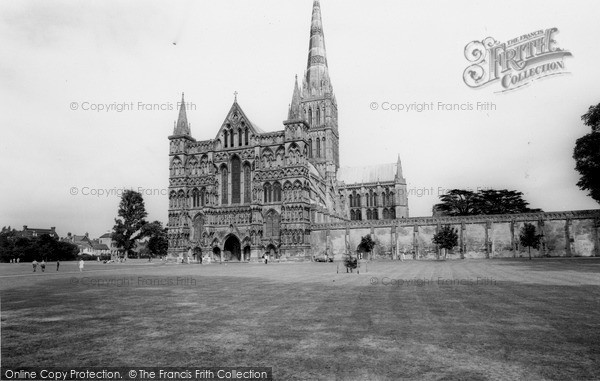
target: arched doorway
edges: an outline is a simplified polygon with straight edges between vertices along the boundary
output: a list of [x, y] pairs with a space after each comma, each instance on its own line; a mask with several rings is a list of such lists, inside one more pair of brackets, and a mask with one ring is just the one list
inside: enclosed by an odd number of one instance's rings
[[244, 261], [250, 261], [251, 255], [251, 250], [250, 246], [245, 246], [243, 251], [244, 257]]
[[217, 261], [220, 261], [221, 259], [221, 252], [220, 248], [215, 246], [213, 249], [213, 259]]
[[278, 259], [279, 258], [279, 254], [275, 245], [271, 244], [270, 244], [266, 247], [266, 251], [265, 255], [267, 255], [270, 260]]
[[196, 246], [193, 250], [193, 258], [195, 261], [199, 261], [202, 256], [202, 250], [200, 247]]
[[241, 245], [239, 239], [233, 235], [231, 235], [226, 239], [224, 246], [224, 250], [226, 254], [224, 259], [231, 261], [241, 261]]

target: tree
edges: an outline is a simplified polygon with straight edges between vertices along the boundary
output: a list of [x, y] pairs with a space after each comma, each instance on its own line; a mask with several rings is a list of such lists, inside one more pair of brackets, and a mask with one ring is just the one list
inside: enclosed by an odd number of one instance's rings
[[576, 162], [575, 169], [579, 172], [581, 176], [577, 184], [580, 189], [588, 191], [588, 195], [596, 201], [600, 203], [600, 104], [589, 108], [588, 112], [581, 117], [585, 125], [590, 127], [593, 131], [576, 140], [573, 156]]
[[513, 190], [496, 190], [492, 189], [486, 190], [480, 190], [476, 193], [471, 191], [465, 190], [454, 189], [439, 197], [442, 203], [434, 205], [434, 213], [438, 213], [442, 215], [453, 216], [476, 215], [505, 214], [511, 214], [531, 212], [541, 212], [541, 209], [532, 209], [528, 208], [528, 203], [523, 198], [523, 193]]
[[449, 225], [445, 225], [434, 235], [432, 240], [434, 244], [445, 250], [444, 253], [444, 258], [446, 258], [446, 250], [450, 250], [458, 245], [458, 230]]
[[367, 236], [361, 237], [361, 241], [358, 247], [360, 252], [365, 252], [369, 254], [371, 253], [373, 249], [376, 244], [375, 243], [372, 239], [370, 235], [370, 234], [365, 235]]
[[530, 261], [531, 259], [531, 249], [532, 247], [536, 249], [539, 248], [540, 243], [541, 239], [541, 235], [536, 234], [536, 229], [534, 225], [529, 223], [525, 223], [521, 229], [519, 238], [521, 245], [528, 248], [529, 256]]
[[118, 211], [118, 216], [115, 220], [115, 224], [113, 228], [112, 239], [115, 243], [117, 247], [123, 251], [127, 257], [133, 254], [136, 246], [136, 241], [144, 236], [144, 226], [148, 223], [144, 220], [147, 215], [142, 195], [132, 190], [126, 190], [122, 195]]
[[67, 242], [60, 241], [50, 235], [46, 234], [33, 238], [23, 237], [19, 237], [15, 231], [5, 231], [0, 234], [0, 261], [5, 262], [9, 262], [18, 258], [24, 262], [35, 260], [39, 260], [52, 261], [59, 260], [63, 261], [76, 259], [78, 252], [77, 246]]
[[59, 260], [63, 261], [76, 259], [79, 252], [79, 250], [77, 246], [69, 242], [57, 241], [56, 252], [55, 258], [51, 258], [51, 260]]
[[14, 245], [16, 238], [16, 234], [14, 230], [6, 229], [4, 227], [0, 233], [0, 260], [3, 262], [9, 262], [12, 260], [16, 259], [14, 251]]
[[147, 247], [150, 253], [150, 259], [154, 256], [163, 256], [167, 254], [168, 247], [168, 243], [167, 228], [163, 228], [161, 221], [155, 221], [145, 225], [144, 229], [146, 237], [150, 237], [148, 242]]
[[42, 259], [47, 261], [52, 260], [56, 257], [58, 245], [58, 241], [53, 237], [47, 234], [43, 234], [37, 239], [37, 243]]
[[495, 190], [491, 189], [489, 190], [481, 190], [477, 196], [477, 209], [480, 214], [490, 215], [491, 214], [513, 214], [530, 212], [535, 211], [540, 211], [539, 209], [533, 210], [528, 208], [528, 203], [523, 198], [523, 193], [513, 190]]
[[477, 197], [476, 193], [466, 190], [454, 189], [449, 191], [445, 194], [440, 196], [441, 203], [434, 206], [434, 210], [439, 211], [441, 215], [456, 216], [473, 215], [478, 214], [476, 208]]
[[355, 269], [356, 269], [358, 265], [358, 261], [356, 257], [348, 253], [348, 254], [344, 256], [344, 265], [346, 268], [346, 272], [350, 271], [351, 272]]

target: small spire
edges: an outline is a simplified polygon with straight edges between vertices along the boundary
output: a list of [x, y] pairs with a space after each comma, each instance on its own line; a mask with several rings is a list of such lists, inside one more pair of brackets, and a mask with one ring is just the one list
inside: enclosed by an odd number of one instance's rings
[[237, 102], [237, 97], [238, 93], [236, 90], [234, 93], [234, 102]]
[[397, 161], [396, 177], [399, 179], [403, 179], [403, 173], [401, 161], [400, 154], [398, 154]]
[[288, 120], [301, 119], [301, 109], [300, 105], [301, 97], [299, 88], [298, 83], [298, 77], [296, 74], [295, 79], [295, 83], [294, 87], [292, 100], [291, 104], [289, 108]]
[[184, 97], [184, 93], [182, 93], [182, 99], [179, 105], [179, 114], [177, 122], [175, 128], [174, 135], [190, 135], [190, 130], [189, 125], [187, 120], [186, 107]]

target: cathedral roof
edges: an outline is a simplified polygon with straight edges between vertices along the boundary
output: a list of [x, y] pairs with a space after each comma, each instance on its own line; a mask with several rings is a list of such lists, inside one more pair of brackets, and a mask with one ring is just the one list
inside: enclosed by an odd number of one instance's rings
[[316, 168], [313, 164], [307, 161], [308, 169], [309, 167], [309, 172], [314, 176], [318, 178], [321, 178], [321, 176], [317, 169]]
[[347, 185], [366, 183], [391, 182], [395, 181], [397, 174], [402, 174], [402, 170], [398, 168], [399, 163], [394, 163], [390, 164], [384, 164], [371, 166], [355, 167], [342, 167], [338, 170], [337, 177], [339, 181], [343, 181]]
[[259, 134], [263, 134], [266, 132], [250, 120], [244, 112], [241, 107], [238, 103], [236, 98], [229, 111], [223, 123], [223, 125], [217, 134], [217, 139], [222, 129], [228, 124], [236, 124], [243, 121], [253, 129], [255, 133]]

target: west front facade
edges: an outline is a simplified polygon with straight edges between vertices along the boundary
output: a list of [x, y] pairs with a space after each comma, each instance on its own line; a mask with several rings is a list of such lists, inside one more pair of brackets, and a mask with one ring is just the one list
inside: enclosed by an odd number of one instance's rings
[[339, 150], [338, 107], [329, 75], [319, 0], [313, 6], [307, 67], [300, 84], [296, 77], [287, 119], [279, 131], [265, 132], [252, 123], [235, 99], [221, 126], [215, 128], [215, 139], [198, 141], [192, 138], [185, 107], [181, 107], [170, 141], [169, 160], [169, 217], [168, 222], [169, 254], [173, 256], [211, 256], [214, 260], [243, 261], [256, 260], [266, 254], [273, 258], [310, 259], [314, 254], [326, 252], [324, 247], [316, 247], [310, 238], [313, 225], [329, 223], [344, 224], [351, 221], [392, 220], [408, 217], [406, 186], [399, 155], [395, 163], [372, 167], [356, 168], [340, 167]]

